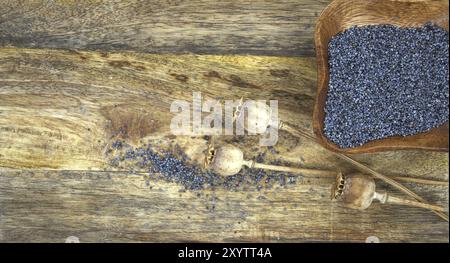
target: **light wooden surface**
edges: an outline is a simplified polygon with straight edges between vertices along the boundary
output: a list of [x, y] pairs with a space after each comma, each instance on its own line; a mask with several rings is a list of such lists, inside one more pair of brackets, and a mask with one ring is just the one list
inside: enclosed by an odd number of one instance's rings
[[[44, 171], [33, 170], [29, 171], [2, 171], [0, 176], [1, 232], [2, 242], [64, 242], [68, 236], [77, 236], [81, 242], [192, 242], [196, 241], [223, 242], [306, 242], [319, 241], [364, 242], [368, 236], [376, 236], [383, 242], [444, 242], [448, 240], [448, 224], [439, 220], [437, 216], [420, 209], [410, 208], [397, 210], [395, 206], [386, 206], [374, 205], [373, 209], [363, 212], [341, 208], [329, 201], [329, 186], [325, 183], [316, 182], [312, 185], [302, 182], [269, 190], [230, 191], [225, 189], [179, 192], [179, 185], [162, 181], [151, 181], [148, 186], [142, 177], [123, 173], [106, 172]], [[443, 198], [439, 193], [443, 190], [428, 188], [420, 190], [433, 199]]]
[[[246, 241], [293, 242], [331, 241], [364, 242], [368, 236], [377, 236], [381, 242], [448, 242], [448, 224], [432, 213], [421, 209], [374, 204], [371, 209], [363, 212], [346, 209], [330, 201], [331, 179], [298, 176], [266, 177], [256, 181], [254, 172], [245, 171], [242, 183], [232, 186], [222, 182], [201, 190], [186, 190], [184, 185], [147, 173], [150, 168], [122, 158], [126, 150], [113, 148], [114, 142], [123, 141], [133, 148], [157, 145], [172, 152], [175, 144], [190, 157], [189, 165], [198, 166], [203, 160], [206, 137], [172, 136], [168, 126], [173, 115], [169, 111], [170, 103], [176, 99], [192, 100], [192, 91], [201, 91], [204, 98], [227, 99], [278, 99], [279, 117], [289, 124], [312, 132], [312, 113], [316, 87], [316, 62], [314, 58], [313, 37], [314, 20], [329, 1], [173, 1], [0, 1], [0, 52], [0, 242], [64, 242], [68, 236], [77, 236], [81, 242], [131, 242], [208, 241], [213, 242]], [[281, 130], [278, 143], [273, 149], [258, 146], [258, 137], [220, 137], [218, 143], [227, 142], [239, 146], [247, 159], [257, 158], [258, 153], [265, 153], [264, 162], [280, 161], [296, 167], [334, 169], [349, 173], [355, 170], [314, 143], [294, 137]], [[414, 177], [448, 181], [448, 153], [401, 151], [353, 156], [385, 175]], [[424, 186], [406, 184], [430, 202], [448, 207], [448, 187]], [[402, 195], [378, 181], [376, 187]]]
[[[253, 98], [269, 97], [279, 100], [280, 116], [285, 121], [310, 130], [311, 114], [315, 84], [315, 60], [310, 58], [231, 56], [115, 54], [29, 49], [3, 48], [0, 53], [0, 167], [1, 239], [5, 242], [19, 241], [32, 242], [42, 241], [61, 242], [68, 236], [78, 236], [82, 242], [111, 241], [345, 241], [364, 242], [366, 237], [375, 235], [383, 242], [394, 241], [431, 242], [448, 240], [448, 225], [430, 212], [419, 209], [374, 205], [373, 209], [363, 212], [345, 209], [329, 201], [331, 180], [297, 178], [296, 182], [283, 186], [275, 182], [271, 188], [251, 182], [235, 188], [220, 187], [185, 192], [182, 185], [161, 179], [154, 180], [135, 172], [146, 172], [134, 164], [125, 162], [119, 167], [111, 165], [111, 160], [123, 153], [108, 150], [114, 141], [123, 139], [135, 147], [151, 144], [178, 145], [192, 158], [194, 166], [206, 144], [205, 138], [171, 136], [168, 129], [170, 119], [169, 104], [175, 98], [191, 99], [192, 91], [202, 91], [206, 97], [238, 98], [242, 96]], [[335, 169], [351, 172], [352, 168], [338, 160], [319, 146], [281, 132], [275, 154], [258, 146], [256, 137], [240, 138], [234, 143], [244, 149], [246, 158], [254, 158], [258, 152], [267, 152], [266, 162], [281, 160], [293, 165], [312, 168]], [[387, 175], [401, 175], [448, 180], [448, 154], [404, 151], [354, 156]], [[413, 188], [430, 201], [444, 205], [448, 205], [448, 193], [445, 187], [422, 186]], [[228, 137], [221, 140], [233, 141]]]
[[122, 0], [116, 1], [94, 0], [83, 1], [65, 0], [46, 1], [42, 0], [21, 1], [11, 0], [0, 0], [0, 37], [0, 44], [27, 47], [65, 48], [99, 50], [130, 50], [154, 53], [182, 53], [191, 52], [205, 54], [240, 54], [314, 56], [313, 36], [315, 20], [330, 0], [284, 0], [280, 1], [250, 0], [213, 1], [209, 0]]

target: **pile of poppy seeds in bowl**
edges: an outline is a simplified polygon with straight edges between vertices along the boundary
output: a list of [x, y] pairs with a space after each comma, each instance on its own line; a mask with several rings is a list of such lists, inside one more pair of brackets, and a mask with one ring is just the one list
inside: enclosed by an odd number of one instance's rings
[[353, 27], [333, 37], [328, 45], [329, 75], [328, 93], [325, 108], [324, 135], [341, 148], [348, 148], [360, 146], [367, 142], [392, 136], [406, 136], [424, 132], [447, 122], [449, 113], [448, 105], [449, 95], [449, 41], [448, 32], [439, 27], [428, 24], [418, 28], [403, 28], [391, 25], [377, 25], [357, 27]]

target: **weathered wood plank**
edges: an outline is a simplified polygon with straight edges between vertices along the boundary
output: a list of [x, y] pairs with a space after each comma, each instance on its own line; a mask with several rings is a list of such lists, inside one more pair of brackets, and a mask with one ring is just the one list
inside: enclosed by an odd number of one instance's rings
[[192, 102], [192, 91], [199, 91], [207, 98], [238, 99], [242, 96], [255, 99], [280, 99], [280, 114], [284, 115], [285, 120], [309, 127], [314, 91], [314, 60], [309, 58], [295, 58], [196, 56], [189, 55], [177, 56], [60, 52], [45, 50], [30, 50], [2, 49], [0, 53], [0, 116], [0, 165], [13, 168], [38, 167], [65, 169], [102, 169], [109, 166], [104, 157], [106, 149], [117, 138], [126, 137], [131, 143], [139, 144], [143, 139], [168, 135], [170, 122], [174, 114], [169, 112], [172, 101], [183, 99]]
[[330, 0], [241, 1], [184, 0], [106, 1], [99, 0], [81, 1], [69, 1], [65, 0], [47, 1], [38, 0], [28, 1], [0, 0], [0, 45], [11, 45], [19, 47], [64, 48], [90, 50], [130, 50], [148, 53], [182, 53], [191, 52], [201, 54], [242, 54], [308, 56], [314, 55], [313, 35], [315, 20]]
[[[448, 242], [448, 223], [436, 220], [436, 215], [416, 208], [398, 209], [394, 206], [381, 206], [375, 203], [371, 210], [361, 212], [342, 208], [329, 201], [329, 186], [326, 182], [316, 181], [308, 183], [300, 182], [267, 190], [230, 191], [225, 189], [179, 192], [179, 185], [162, 181], [151, 181], [148, 185], [142, 176], [123, 173], [102, 172], [44, 171], [9, 171], [1, 170], [0, 175], [0, 242], [64, 242], [68, 236], [77, 236], [81, 242], [241, 242], [275, 242], [330, 241], [363, 242], [370, 236], [376, 236], [383, 242]], [[438, 189], [429, 187], [419, 189], [429, 196], [435, 194]]]
[[[348, 241], [362, 242], [367, 236], [376, 235], [383, 241], [448, 242], [448, 224], [429, 212], [418, 209], [375, 205], [372, 210], [361, 212], [341, 208], [329, 201], [330, 180], [298, 177], [291, 183], [266, 183], [267, 175], [261, 181], [249, 180], [238, 186], [230, 187], [223, 183], [197, 190], [186, 190], [183, 184], [134, 172], [147, 172], [148, 167], [123, 158], [125, 149], [111, 149], [114, 142], [121, 140], [135, 148], [149, 145], [177, 146], [192, 159], [191, 164], [199, 167], [207, 141], [202, 137], [172, 136], [167, 128], [173, 115], [169, 111], [170, 103], [176, 99], [192, 100], [192, 91], [200, 91], [207, 98], [237, 99], [241, 97], [279, 100], [279, 118], [304, 129], [310, 129], [316, 74], [314, 58], [300, 58], [243, 56], [158, 55], [126, 53], [106, 53], [4, 48], [0, 52], [0, 167], [13, 168], [0, 171], [0, 233], [3, 241], [63, 241], [68, 235], [76, 235], [83, 241]], [[256, 137], [235, 138], [221, 137], [217, 140], [239, 145], [247, 158], [255, 158], [259, 152], [265, 152], [264, 162], [283, 161], [295, 166], [335, 169], [350, 172], [355, 171], [317, 145], [280, 131], [278, 144], [272, 149], [258, 146]], [[412, 151], [358, 155], [354, 157], [385, 174], [448, 180], [448, 154]], [[448, 207], [448, 192], [446, 188], [417, 186], [415, 190], [428, 200]], [[380, 189], [392, 190], [379, 183]]]

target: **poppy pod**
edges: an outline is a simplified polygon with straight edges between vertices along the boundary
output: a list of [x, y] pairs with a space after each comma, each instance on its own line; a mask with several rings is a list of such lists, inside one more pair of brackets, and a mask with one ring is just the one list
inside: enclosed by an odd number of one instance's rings
[[272, 120], [272, 109], [267, 105], [263, 102], [259, 101], [253, 101], [249, 104], [248, 102], [244, 103], [242, 98], [234, 113], [234, 118], [237, 123], [243, 124], [245, 131], [246, 129], [249, 133], [253, 133], [257, 134], [260, 133], [264, 133], [268, 128], [268, 127], [273, 125]]
[[237, 174], [242, 168], [245, 162], [244, 160], [243, 153], [240, 149], [232, 145], [228, 144], [217, 148], [210, 146], [206, 157], [205, 166], [211, 169], [217, 173], [223, 176], [229, 176]]
[[371, 178], [367, 176], [358, 174], [353, 175], [345, 176], [340, 172], [337, 177], [336, 182], [332, 190], [332, 198], [341, 201], [344, 206], [355, 209], [363, 210], [368, 208], [372, 203], [375, 192], [375, 181]]
[[433, 211], [444, 212], [442, 207], [425, 203], [404, 199], [389, 195], [387, 192], [376, 192], [376, 188], [375, 181], [369, 176], [361, 174], [354, 174], [345, 176], [341, 173], [339, 173], [336, 179], [336, 181], [332, 188], [332, 199], [339, 201], [346, 207], [354, 209], [363, 210], [369, 208], [373, 200], [377, 200], [383, 204], [388, 203], [428, 209]]

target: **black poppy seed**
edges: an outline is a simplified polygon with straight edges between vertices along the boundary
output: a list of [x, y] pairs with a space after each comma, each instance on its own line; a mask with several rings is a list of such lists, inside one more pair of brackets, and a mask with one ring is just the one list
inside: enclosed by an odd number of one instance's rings
[[268, 146], [268, 149], [271, 154], [279, 154], [279, 152], [272, 146]]
[[279, 178], [280, 187], [281, 186], [285, 186], [286, 184], [286, 176], [283, 174], [281, 174]]
[[288, 181], [287, 179], [288, 184], [295, 184], [296, 182], [296, 177], [292, 176], [288, 176]]
[[118, 167], [120, 163], [120, 157], [115, 157], [111, 159], [109, 163], [110, 163], [110, 165], [114, 167]]
[[396, 135], [405, 136], [427, 131], [448, 121], [449, 109], [449, 72], [448, 51], [449, 43], [448, 32], [430, 24], [417, 28], [404, 28], [388, 25], [353, 27], [335, 36], [330, 42], [328, 48], [330, 76], [325, 111], [324, 133], [333, 142], [343, 148], [356, 147], [370, 141]]
[[259, 153], [255, 159], [256, 162], [263, 162], [265, 158], [266, 154], [265, 152], [260, 152], [262, 153]]
[[135, 158], [136, 156], [135, 152], [131, 149], [130, 149], [126, 151], [125, 158], [126, 160]]
[[122, 141], [116, 141], [110, 146], [114, 149], [121, 149], [123, 144]]

